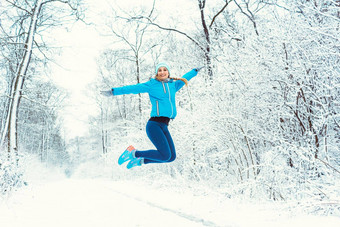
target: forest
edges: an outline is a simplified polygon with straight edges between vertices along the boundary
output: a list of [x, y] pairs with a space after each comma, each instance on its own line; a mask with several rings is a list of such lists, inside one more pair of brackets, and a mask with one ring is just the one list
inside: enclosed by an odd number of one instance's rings
[[[134, 0], [130, 7], [111, 5], [102, 16], [98, 25], [88, 15], [94, 2], [80, 0], [5, 0], [0, 2], [0, 144], [0, 194], [5, 194], [25, 185], [25, 159], [34, 156], [48, 167], [62, 168], [66, 175], [105, 176], [115, 179], [141, 179], [181, 185], [202, 185], [229, 198], [237, 197], [278, 201], [297, 201], [305, 199], [329, 202], [313, 208], [318, 213], [340, 212], [340, 0], [184, 0], [182, 6], [162, 0], [150, 0], [138, 5]], [[104, 37], [108, 37], [113, 42], [96, 56], [97, 72], [95, 81], [86, 87], [88, 97], [93, 101], [98, 114], [88, 117], [89, 129], [87, 135], [66, 139], [61, 112], [67, 102], [69, 92], [51, 80], [51, 65], [56, 64], [55, 57], [64, 51], [62, 41], [50, 38], [49, 33], [58, 28], [66, 28], [79, 23], [96, 27]], [[177, 95], [178, 116], [168, 125], [177, 149], [177, 160], [169, 164], [143, 166], [130, 171], [117, 164], [118, 155], [131, 144], [140, 149], [149, 149], [152, 145], [145, 134], [145, 126], [150, 114], [150, 104], [147, 94], [117, 96], [110, 98], [100, 96], [100, 91], [116, 87], [146, 82], [154, 76], [155, 67], [159, 61], [165, 61], [170, 65], [172, 74], [180, 77], [195, 67], [205, 67]]]

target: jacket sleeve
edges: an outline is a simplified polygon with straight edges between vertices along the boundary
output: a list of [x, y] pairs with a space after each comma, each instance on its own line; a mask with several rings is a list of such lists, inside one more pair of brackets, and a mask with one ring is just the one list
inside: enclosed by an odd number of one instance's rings
[[[188, 80], [188, 81], [190, 80], [198, 74], [198, 72], [194, 69], [192, 69], [192, 70], [183, 75], [182, 78], [184, 78]], [[186, 84], [182, 81], [179, 80], [175, 82], [176, 91], [180, 90], [180, 89]]]
[[150, 85], [149, 81], [147, 82], [134, 85], [130, 85], [121, 87], [118, 87], [112, 88], [112, 91], [113, 95], [119, 95], [130, 94], [134, 94], [145, 93], [149, 91]]

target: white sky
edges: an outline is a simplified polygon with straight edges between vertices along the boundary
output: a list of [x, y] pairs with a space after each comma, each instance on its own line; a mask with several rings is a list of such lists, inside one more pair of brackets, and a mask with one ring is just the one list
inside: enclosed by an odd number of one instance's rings
[[94, 108], [91, 108], [92, 104], [90, 99], [86, 95], [87, 86], [96, 78], [96, 67], [95, 58], [99, 53], [101, 46], [96, 40], [100, 38], [96, 32], [89, 28], [85, 28], [84, 24], [77, 23], [70, 32], [64, 32], [60, 34], [65, 45], [65, 46], [61, 55], [55, 59], [60, 66], [55, 65], [52, 69], [52, 78], [58, 85], [66, 89], [70, 94], [69, 99], [70, 103], [66, 104], [66, 108], [62, 112], [62, 118], [64, 118], [65, 124], [65, 130], [70, 133], [65, 134], [68, 136], [82, 135], [86, 129], [88, 115], [94, 115]]
[[[99, 34], [95, 29], [94, 26], [88, 26], [81, 22], [76, 22], [67, 32], [64, 28], [53, 32], [54, 38], [56, 38], [62, 47], [62, 54], [56, 58], [57, 65], [52, 66], [52, 79], [60, 86], [64, 88], [69, 92], [70, 96], [65, 108], [61, 113], [62, 119], [63, 117], [66, 134], [66, 138], [73, 137], [78, 135], [81, 136], [87, 133], [88, 125], [88, 117], [91, 115], [96, 115], [95, 105], [87, 95], [88, 85], [96, 79], [97, 73], [97, 66], [95, 60], [103, 49], [109, 45], [107, 39]], [[97, 1], [96, 7], [91, 7], [85, 14], [96, 14], [100, 15], [104, 7], [100, 2], [103, 4], [107, 1], [105, 0]], [[102, 18], [99, 16], [97, 17], [91, 17], [91, 22], [96, 23]], [[86, 1], [92, 3], [94, 1]], [[97, 18], [94, 21], [92, 18]]]

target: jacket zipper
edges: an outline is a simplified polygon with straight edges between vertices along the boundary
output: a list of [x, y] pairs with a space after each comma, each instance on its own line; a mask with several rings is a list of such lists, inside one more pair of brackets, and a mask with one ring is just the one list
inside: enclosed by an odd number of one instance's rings
[[171, 105], [171, 108], [172, 112], [170, 118], [172, 118], [173, 114], [173, 105], [171, 101], [171, 95], [168, 83], [167, 84], [167, 85], [169, 93], [169, 101]]
[[158, 117], [159, 115], [159, 105], [157, 100], [156, 100], [157, 114]]
[[164, 83], [165, 82], [162, 82], [164, 93], [166, 93], [166, 89]]

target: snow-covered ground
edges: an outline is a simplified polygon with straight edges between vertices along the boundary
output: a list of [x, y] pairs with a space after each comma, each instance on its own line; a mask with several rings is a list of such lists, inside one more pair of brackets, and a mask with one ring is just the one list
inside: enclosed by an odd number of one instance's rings
[[[228, 198], [224, 195], [200, 184], [188, 186], [188, 182], [179, 183], [163, 177], [150, 180], [142, 179], [138, 177], [134, 180], [126, 180], [124, 176], [133, 173], [129, 170], [119, 168], [114, 171], [117, 176], [105, 177], [100, 175], [102, 169], [95, 165], [86, 164], [86, 168], [78, 168], [71, 177], [67, 177], [62, 169], [47, 168], [41, 163], [33, 158], [26, 161], [25, 179], [28, 184], [11, 193], [7, 198], [0, 197], [0, 227], [57, 227], [78, 226], [84, 227], [91, 226], [147, 226], [242, 226], [306, 226], [311, 227], [315, 226], [340, 227], [340, 215], [318, 216], [310, 214], [306, 207], [314, 205], [312, 203], [297, 205], [297, 202], [283, 202], [263, 201], [244, 199]], [[96, 173], [94, 174], [84, 173], [84, 169]]]
[[340, 217], [322, 217], [307, 215], [289, 209], [287, 204], [269, 202], [264, 204], [238, 201], [207, 194], [199, 195], [188, 190], [174, 190], [170, 188], [157, 188], [140, 181], [115, 181], [107, 179], [69, 179], [61, 177], [42, 183], [37, 181], [15, 192], [7, 199], [2, 201], [0, 205], [0, 227], [20, 226], [24, 227], [55, 226], [136, 226], [309, 226], [340, 226]]

